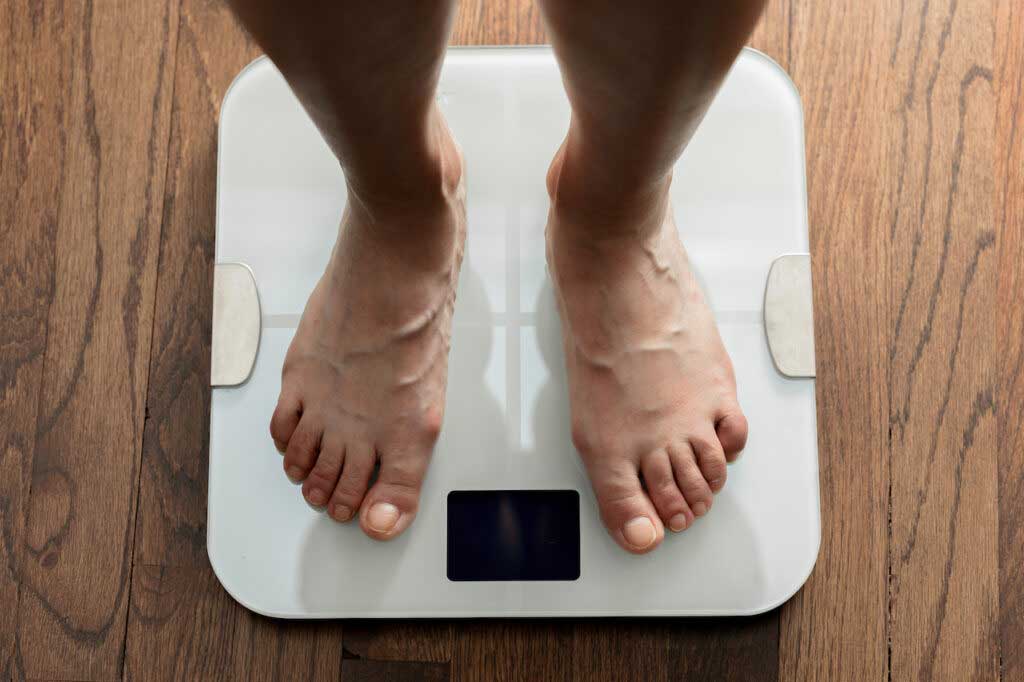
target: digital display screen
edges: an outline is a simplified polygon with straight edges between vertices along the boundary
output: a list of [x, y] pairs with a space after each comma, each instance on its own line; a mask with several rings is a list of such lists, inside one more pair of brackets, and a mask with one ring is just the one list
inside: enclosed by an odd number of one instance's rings
[[506, 490], [502, 491], [453, 491], [449, 493], [447, 507], [447, 577], [453, 581], [500, 581], [577, 580], [580, 575], [580, 538], [579, 493], [574, 490]]

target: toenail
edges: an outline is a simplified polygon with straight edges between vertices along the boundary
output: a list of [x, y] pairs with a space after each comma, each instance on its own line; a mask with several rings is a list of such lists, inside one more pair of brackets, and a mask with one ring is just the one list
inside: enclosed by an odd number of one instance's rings
[[399, 517], [399, 510], [393, 505], [389, 503], [377, 503], [372, 506], [367, 515], [367, 524], [370, 529], [379, 532], [388, 532], [394, 527]]
[[684, 530], [686, 528], [687, 520], [685, 514], [680, 513], [672, 517], [669, 522], [669, 527], [672, 531], [677, 532]]
[[344, 505], [334, 505], [331, 514], [334, 519], [338, 521], [348, 521], [352, 516], [352, 510], [348, 507]]
[[310, 491], [307, 498], [310, 503], [311, 504], [317, 507], [321, 507], [326, 503], [327, 495], [324, 491], [315, 488]]
[[628, 544], [637, 549], [644, 549], [650, 546], [656, 540], [656, 532], [653, 523], [646, 517], [637, 517], [626, 523], [623, 528], [623, 534]]
[[289, 479], [292, 482], [297, 484], [302, 482], [303, 476], [304, 478], [304, 473], [302, 469], [298, 467], [293, 465], [286, 469], [286, 474]]
[[703, 501], [695, 503], [692, 507], [693, 512], [696, 516], [700, 516], [704, 515], [707, 511], [707, 506]]

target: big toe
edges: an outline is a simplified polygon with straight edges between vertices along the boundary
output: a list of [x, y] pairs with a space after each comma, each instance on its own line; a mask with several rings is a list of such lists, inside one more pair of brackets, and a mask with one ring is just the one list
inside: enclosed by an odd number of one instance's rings
[[401, 534], [412, 522], [418, 510], [420, 491], [430, 453], [415, 453], [394, 455], [384, 454], [381, 458], [381, 466], [377, 480], [367, 493], [362, 505], [360, 517], [361, 527], [368, 536], [380, 540], [389, 540]]
[[616, 465], [601, 465], [590, 469], [591, 480], [604, 525], [616, 542], [629, 552], [642, 554], [657, 548], [664, 536], [664, 527], [654, 506], [642, 488], [636, 465], [625, 460]]

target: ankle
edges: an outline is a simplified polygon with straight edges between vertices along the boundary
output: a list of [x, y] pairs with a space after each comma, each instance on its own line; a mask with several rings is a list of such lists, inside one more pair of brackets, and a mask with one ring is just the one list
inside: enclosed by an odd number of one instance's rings
[[601, 151], [600, 146], [586, 141], [575, 125], [571, 125], [568, 135], [552, 161], [547, 177], [547, 185], [553, 212], [557, 215], [560, 228], [569, 229], [576, 226], [592, 234], [647, 233], [660, 227], [668, 205], [668, 193], [672, 177], [671, 168], [667, 171], [660, 171], [651, 164], [636, 161], [629, 163], [617, 162]]
[[552, 210], [558, 219], [554, 223], [560, 231], [571, 237], [573, 232], [580, 232], [581, 237], [613, 237], [631, 234], [641, 236], [652, 234], [661, 227], [668, 207], [671, 173], [639, 181], [624, 174], [622, 178], [617, 179], [599, 169], [600, 162], [591, 161], [581, 154], [573, 154], [566, 143], [557, 153], [548, 172], [548, 188]]
[[460, 199], [464, 164], [460, 150], [439, 111], [433, 107], [421, 132], [412, 138], [418, 141], [410, 147], [402, 162], [366, 169], [347, 169], [345, 174], [348, 193], [353, 203], [376, 219], [415, 215], [438, 215], [450, 211], [453, 204]]

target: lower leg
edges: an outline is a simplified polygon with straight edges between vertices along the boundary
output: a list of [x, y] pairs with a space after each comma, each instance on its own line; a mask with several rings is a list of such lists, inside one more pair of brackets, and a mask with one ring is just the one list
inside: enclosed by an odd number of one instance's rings
[[693, 134], [761, 12], [765, 0], [646, 0], [624, 3], [613, 0], [592, 0], [583, 4], [570, 0], [540, 0], [545, 22], [563, 72], [563, 77], [572, 108], [572, 123], [559, 159], [565, 174], [555, 174], [555, 198], [570, 206], [590, 206], [596, 209], [644, 207], [662, 193], [673, 166]]
[[458, 181], [459, 163], [447, 142], [447, 130], [435, 105], [434, 96], [454, 11], [454, 0], [427, 0], [420, 2], [357, 0], [282, 2], [278, 0], [230, 0], [235, 12], [278, 67], [341, 163], [350, 191], [364, 203], [433, 199], [423, 193], [452, 188]]
[[[401, 534], [415, 516], [422, 482], [443, 415], [450, 325], [465, 228], [461, 157], [433, 100], [452, 13], [451, 0], [400, 2], [361, 0], [280, 2], [276, 0], [232, 0], [235, 10], [284, 75], [345, 170], [348, 198], [337, 241], [325, 273], [310, 296], [283, 365], [281, 393], [269, 428], [289, 478], [299, 484], [308, 503], [343, 522], [357, 515], [366, 534], [382, 540]], [[368, 486], [376, 463], [381, 467], [375, 484]]]
[[562, 314], [574, 440], [589, 473], [606, 527], [618, 543], [632, 552], [648, 552], [662, 541], [665, 526], [679, 532], [708, 511], [726, 476], [726, 461], [735, 457], [746, 441], [746, 421], [738, 405], [732, 366], [680, 242], [667, 200], [672, 168], [699, 123], [758, 16], [763, 0], [696, 0], [692, 2], [591, 0], [582, 6], [572, 0], [540, 0], [572, 107], [570, 130], [550, 169], [548, 183], [553, 200], [548, 225], [549, 260]]

